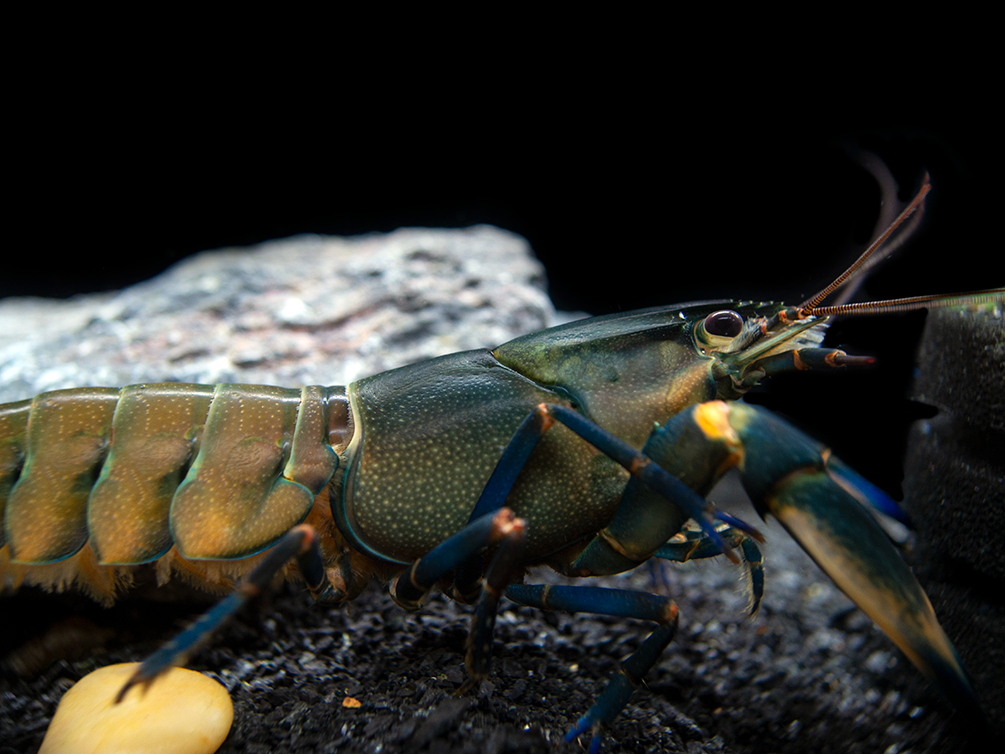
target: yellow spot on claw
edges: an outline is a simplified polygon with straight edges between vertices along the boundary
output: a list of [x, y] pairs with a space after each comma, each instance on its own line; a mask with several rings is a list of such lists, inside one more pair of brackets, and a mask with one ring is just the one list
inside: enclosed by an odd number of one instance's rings
[[115, 754], [129, 752], [140, 754], [211, 754], [219, 748], [229, 732], [233, 718], [233, 706], [227, 691], [215, 680], [196, 672], [180, 668], [172, 668], [146, 688], [138, 686], [131, 689], [120, 704], [114, 704], [115, 696], [139, 666], [136, 662], [103, 667], [84, 677], [63, 695], [38, 754]]
[[711, 439], [723, 438], [730, 443], [738, 443], [738, 438], [735, 431], [728, 422], [729, 406], [723, 401], [712, 401], [697, 405], [694, 412], [694, 419], [703, 432]]

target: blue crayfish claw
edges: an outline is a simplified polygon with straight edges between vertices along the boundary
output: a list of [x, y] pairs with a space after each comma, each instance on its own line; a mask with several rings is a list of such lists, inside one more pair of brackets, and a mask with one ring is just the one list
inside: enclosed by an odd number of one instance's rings
[[[743, 404], [732, 404], [729, 421], [744, 441], [745, 456], [741, 469], [744, 485], [762, 516], [772, 514], [831, 579], [892, 639], [910, 660], [943, 692], [959, 711], [975, 724], [987, 725], [959, 657], [939, 623], [929, 599], [909, 568], [876, 520], [861, 504], [866, 503], [884, 511], [897, 506], [876, 487], [864, 483], [843, 463], [836, 474], [828, 468], [829, 452], [801, 432], [761, 409]], [[855, 475], [854, 484], [849, 484], [849, 475]]]

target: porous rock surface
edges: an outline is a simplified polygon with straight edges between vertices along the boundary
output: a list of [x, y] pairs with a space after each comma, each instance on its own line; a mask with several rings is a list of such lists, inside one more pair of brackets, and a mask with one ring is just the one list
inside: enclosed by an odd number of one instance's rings
[[1005, 324], [1000, 307], [976, 311], [932, 311], [927, 320], [919, 352], [917, 377], [913, 390], [918, 400], [938, 408], [939, 414], [912, 427], [905, 464], [905, 489], [920, 544], [912, 561], [948, 633], [955, 638], [956, 647], [966, 663], [983, 708], [998, 732], [1005, 731], [1005, 584], [1005, 403], [1001, 398], [1005, 379]]
[[[66, 301], [8, 300], [0, 302], [0, 401], [20, 400], [43, 390], [82, 385], [113, 385], [158, 380], [336, 384], [441, 353], [495, 344], [558, 321], [544, 291], [544, 274], [522, 239], [492, 227], [459, 230], [409, 230], [351, 238], [296, 237], [247, 250], [218, 250], [182, 263], [157, 278], [118, 293]], [[504, 602], [496, 627], [493, 672], [476, 692], [459, 698], [468, 611], [436, 594], [417, 614], [404, 613], [374, 583], [357, 601], [340, 608], [314, 606], [301, 588], [290, 585], [234, 619], [188, 665], [217, 676], [235, 698], [235, 724], [222, 752], [579, 752], [581, 744], [561, 742], [566, 730], [587, 710], [613, 670], [648, 634], [645, 624], [612, 618], [545, 613]], [[739, 570], [724, 561], [648, 568], [600, 583], [672, 594], [681, 609], [680, 632], [605, 738], [605, 752], [956, 752], [968, 745], [950, 710], [877, 628], [842, 595], [777, 525], [767, 524], [765, 545], [766, 595], [758, 616], [747, 619]], [[5, 651], [34, 638], [34, 676], [22, 679], [7, 668], [0, 679], [0, 752], [35, 752], [63, 690], [96, 666], [140, 659], [191, 619], [206, 602], [151, 602], [145, 593], [104, 610], [79, 597], [56, 599], [27, 592], [4, 600], [3, 647]], [[754, 510], [727, 484], [712, 496], [724, 507], [758, 524]], [[74, 652], [51, 650], [61, 632], [72, 631]], [[533, 581], [561, 581], [554, 573], [538, 571]]]

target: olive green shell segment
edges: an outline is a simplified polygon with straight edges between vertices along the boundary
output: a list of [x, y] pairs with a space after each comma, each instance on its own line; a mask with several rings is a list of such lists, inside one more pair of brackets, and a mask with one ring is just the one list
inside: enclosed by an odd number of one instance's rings
[[[358, 427], [350, 448], [341, 509], [333, 502], [333, 516], [347, 538], [367, 554], [390, 562], [409, 563], [464, 527], [497, 461], [523, 419], [540, 403], [568, 403], [557, 393], [540, 386], [504, 366], [487, 351], [472, 351], [446, 356], [388, 372], [353, 383], [349, 392]], [[625, 479], [622, 470], [561, 425], [546, 432], [505, 503], [528, 522], [525, 549], [527, 561], [539, 559], [595, 532], [610, 517]]]
[[339, 464], [339, 458], [330, 445], [333, 435], [337, 438], [344, 419], [338, 415], [338, 409], [345, 400], [345, 387], [306, 386], [301, 391], [300, 405], [288, 462], [283, 472], [284, 478], [307, 488], [313, 498], [328, 484]]
[[24, 465], [27, 425], [31, 404], [31, 400], [27, 400], [0, 406], [0, 547], [5, 546], [5, 537], [3, 524], [7, 502], [11, 491]]
[[215, 389], [199, 451], [170, 507], [170, 531], [180, 553], [188, 559], [241, 559], [268, 548], [308, 515], [316, 493], [328, 482], [337, 465], [337, 458], [327, 444], [328, 416], [325, 388], [287, 389], [267, 386], [219, 385]]
[[693, 326], [708, 314], [724, 307], [728, 302], [707, 302], [608, 315], [575, 322], [515, 339], [495, 349], [493, 353], [501, 362], [541, 385], [559, 387], [568, 392], [584, 414], [636, 448], [642, 447], [656, 422], [662, 423], [689, 406], [715, 397], [716, 386], [711, 374], [712, 359], [698, 352], [693, 341]]
[[113, 415], [119, 392], [112, 388], [81, 388], [42, 393], [32, 400], [28, 418], [24, 467], [10, 494], [4, 517], [5, 535], [12, 561], [27, 564], [53, 563], [68, 558], [82, 548], [87, 541], [87, 510], [88, 498], [107, 450]]
[[100, 475], [90, 495], [87, 512], [87, 522], [91, 545], [100, 564], [132, 565], [153, 561], [169, 550], [173, 542], [167, 521], [171, 502], [194, 455], [216, 389], [210, 385], [163, 383], [134, 385], [122, 388], [112, 421], [112, 441]]

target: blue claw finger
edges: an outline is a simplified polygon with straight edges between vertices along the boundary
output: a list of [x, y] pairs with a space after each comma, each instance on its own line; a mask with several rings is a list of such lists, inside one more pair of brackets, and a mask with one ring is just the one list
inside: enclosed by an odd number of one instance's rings
[[[743, 477], [744, 485], [761, 514], [772, 514], [841, 590], [859, 606], [970, 721], [979, 726], [984, 719], [966, 673], [951, 642], [943, 630], [925, 592], [872, 514], [863, 507], [857, 496], [873, 487], [845, 466], [821, 454], [816, 443], [764, 411], [740, 404], [733, 406], [730, 419], [745, 442], [746, 462]], [[874, 495], [866, 501], [882, 505], [882, 499]], [[833, 478], [836, 469], [841, 479]]]

